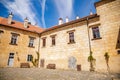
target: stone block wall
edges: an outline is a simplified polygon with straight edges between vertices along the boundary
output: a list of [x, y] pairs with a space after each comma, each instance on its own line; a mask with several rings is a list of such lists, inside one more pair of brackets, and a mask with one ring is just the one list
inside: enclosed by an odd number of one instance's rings
[[[33, 66], [32, 63], [27, 61], [27, 57], [29, 53], [30, 54], [34, 56], [35, 58], [36, 56], [36, 51], [38, 51], [39, 39], [39, 38], [38, 34], [30, 32], [17, 29], [12, 28], [5, 26], [0, 26], [0, 30], [1, 30], [5, 32], [1, 34], [1, 38], [0, 39], [1, 39], [0, 48], [0, 67], [8, 67], [8, 63], [9, 55], [10, 53], [14, 53], [14, 62], [12, 67], [20, 67], [20, 63], [26, 63], [24, 62], [30, 63], [30, 66]], [[17, 45], [11, 45], [10, 43], [12, 34], [11, 36], [11, 32], [19, 34], [17, 41]], [[35, 38], [34, 44], [35, 48], [29, 47], [28, 48], [29, 40], [29, 36], [35, 37], [36, 39]]]

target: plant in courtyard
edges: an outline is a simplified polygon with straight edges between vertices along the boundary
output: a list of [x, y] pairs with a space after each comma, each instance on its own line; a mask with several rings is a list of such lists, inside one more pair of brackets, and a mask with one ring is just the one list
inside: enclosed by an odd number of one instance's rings
[[109, 55], [107, 51], [104, 55], [107, 67], [108, 73], [110, 71], [109, 64]]
[[32, 55], [32, 64], [36, 67], [38, 67], [39, 60], [39, 56], [40, 56], [39, 52], [36, 52], [37, 56], [38, 57], [34, 59]]
[[90, 62], [90, 71], [94, 71], [96, 69], [94, 67], [96, 59], [92, 56], [92, 51], [91, 51], [89, 56], [88, 57], [88, 62]]

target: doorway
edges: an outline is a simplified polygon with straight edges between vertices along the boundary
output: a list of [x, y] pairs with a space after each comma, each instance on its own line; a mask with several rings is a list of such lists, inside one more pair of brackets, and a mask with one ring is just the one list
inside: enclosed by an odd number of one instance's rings
[[44, 64], [45, 60], [43, 59], [41, 59], [40, 62], [40, 67], [44, 68]]
[[72, 57], [69, 57], [68, 63], [68, 67], [71, 69], [76, 69], [76, 61], [77, 61], [75, 57], [71, 56]]
[[9, 55], [8, 64], [9, 67], [12, 67], [14, 62], [14, 53], [10, 53]]

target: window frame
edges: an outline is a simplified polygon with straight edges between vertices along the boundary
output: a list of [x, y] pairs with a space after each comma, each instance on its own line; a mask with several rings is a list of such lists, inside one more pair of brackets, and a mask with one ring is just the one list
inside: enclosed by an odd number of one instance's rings
[[67, 32], [69, 36], [69, 40], [68, 44], [76, 43], [75, 42], [75, 30], [69, 30], [71, 31], [67, 31]]
[[10, 44], [15, 45], [17, 45], [18, 35], [14, 34], [13, 35], [12, 33], [11, 38]]
[[27, 61], [30, 62], [32, 61], [32, 56], [33, 55], [29, 54], [27, 56]]
[[34, 48], [35, 47], [34, 44], [36, 38], [34, 37], [29, 36], [29, 40], [28, 47], [30, 47]]
[[45, 37], [43, 38], [42, 39], [42, 47], [46, 47], [46, 37]]
[[4, 31], [2, 30], [0, 30], [0, 44], [1, 42], [2, 33], [4, 33]]
[[49, 36], [51, 37], [51, 46], [55, 46], [56, 44], [56, 34], [54, 35]]
[[0, 30], [0, 33], [4, 33], [4, 31], [2, 30]]
[[[13, 45], [17, 45], [18, 40], [18, 36], [20, 36], [20, 34], [13, 32], [11, 32], [11, 38], [10, 43], [9, 44]], [[14, 43], [12, 43], [13, 38], [12, 37], [15, 36], [16, 36], [16, 42]]]
[[101, 36], [99, 26], [96, 26], [92, 27], [92, 35], [93, 39], [92, 40], [102, 39]]

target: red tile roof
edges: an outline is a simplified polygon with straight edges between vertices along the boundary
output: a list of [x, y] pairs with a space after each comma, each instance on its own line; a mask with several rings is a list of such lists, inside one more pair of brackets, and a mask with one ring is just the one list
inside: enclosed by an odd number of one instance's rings
[[96, 14], [92, 14], [94, 15], [91, 15], [78, 19], [71, 21], [70, 21], [66, 23], [62, 23], [64, 24], [54, 26], [50, 28], [46, 29], [40, 33], [42, 33], [46, 32], [56, 29], [67, 26], [68, 25], [69, 25], [83, 21], [87, 20], [87, 18], [90, 19], [97, 17], [98, 17], [100, 16]]
[[29, 24], [28, 26], [30, 27], [26, 28], [25, 28], [23, 23], [15, 21], [12, 21], [12, 24], [8, 24], [7, 22], [9, 21], [7, 20], [9, 19], [0, 17], [0, 25], [2, 25], [10, 27], [19, 29], [28, 31], [38, 33], [42, 33], [50, 31], [56, 29], [67, 26], [68, 25], [69, 25], [79, 22], [87, 20], [87, 18], [91, 19], [92, 18], [98, 17], [100, 16], [96, 14], [92, 14], [94, 15], [91, 15], [78, 19], [71, 21], [70, 21], [66, 23], [60, 24], [62, 25], [57, 25], [47, 29], [45, 29], [32, 25]]
[[39, 33], [43, 31], [44, 29], [37, 26], [31, 25], [29, 23], [28, 28], [26, 28], [24, 27], [24, 23], [18, 22], [13, 20], [12, 23], [13, 24], [8, 24], [8, 19], [6, 18], [0, 17], [0, 25], [4, 25], [5, 26], [19, 29], [32, 32]]

